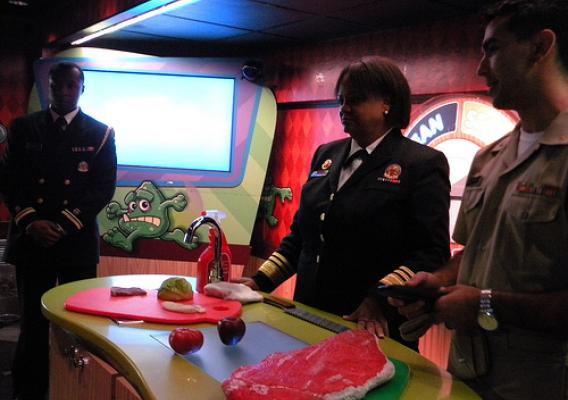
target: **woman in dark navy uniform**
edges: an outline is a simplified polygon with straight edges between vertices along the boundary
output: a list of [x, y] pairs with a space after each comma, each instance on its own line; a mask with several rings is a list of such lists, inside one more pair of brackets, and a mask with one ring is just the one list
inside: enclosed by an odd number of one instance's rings
[[[410, 91], [407, 81], [397, 66], [389, 60], [381, 57], [368, 57], [350, 64], [341, 72], [336, 85], [336, 94], [340, 104], [340, 115], [344, 130], [350, 137], [319, 146], [313, 158], [308, 179], [303, 187], [300, 204], [288, 236], [283, 239], [280, 246], [260, 268], [254, 277], [242, 280], [251, 287], [270, 292], [295, 273], [297, 278], [294, 300], [357, 321], [360, 327], [372, 331], [380, 337], [387, 335], [401, 341], [397, 327], [403, 321], [393, 308], [368, 293], [379, 283], [402, 284], [420, 270], [431, 271], [449, 259], [449, 168], [445, 156], [440, 152], [407, 139], [399, 131], [408, 125], [410, 116]], [[405, 343], [415, 348], [417, 343]]]
[[51, 68], [49, 75], [50, 108], [13, 121], [8, 141], [8, 147], [1, 168], [4, 196], [12, 216], [8, 242], [6, 260], [15, 265], [22, 315], [20, 335], [13, 368], [14, 393], [21, 399], [40, 399], [45, 396], [48, 380], [48, 323], [41, 313], [40, 299], [43, 293], [55, 285], [96, 276], [96, 268], [99, 258], [99, 236], [96, 218], [98, 213], [112, 198], [116, 181], [116, 156], [113, 130], [83, 113], [77, 105], [84, 88], [84, 76], [80, 67], [72, 63], [60, 63]]

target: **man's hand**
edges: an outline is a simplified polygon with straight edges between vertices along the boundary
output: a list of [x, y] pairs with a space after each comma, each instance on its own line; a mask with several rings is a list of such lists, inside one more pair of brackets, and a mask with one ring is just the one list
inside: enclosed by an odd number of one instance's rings
[[255, 281], [252, 278], [248, 277], [242, 277], [240, 278], [232, 279], [231, 282], [236, 283], [240, 283], [245, 285], [249, 287], [254, 290], [259, 290], [259, 288]]
[[[416, 302], [408, 303], [402, 300], [393, 298], [388, 299], [389, 304], [397, 308], [399, 313], [409, 319], [414, 319], [430, 312], [431, 312], [426, 303], [421, 300]], [[439, 289], [441, 286], [441, 282], [434, 274], [421, 271], [416, 274], [411, 280], [406, 283], [407, 286], [434, 289]]]
[[383, 312], [379, 303], [375, 296], [367, 296], [356, 310], [352, 314], [344, 316], [343, 318], [350, 321], [357, 321], [359, 329], [364, 329], [383, 339], [385, 336], [389, 336], [389, 330], [388, 323], [383, 314]]
[[53, 246], [60, 240], [64, 233], [59, 227], [59, 226], [51, 221], [47, 220], [37, 220], [28, 225], [26, 229], [26, 233], [30, 235], [34, 241], [43, 247], [48, 248]]
[[443, 294], [434, 305], [434, 319], [435, 323], [445, 323], [448, 328], [454, 329], [467, 330], [477, 327], [477, 316], [479, 311], [480, 297], [481, 290], [472, 286], [458, 285], [449, 287], [441, 288], [440, 292]]

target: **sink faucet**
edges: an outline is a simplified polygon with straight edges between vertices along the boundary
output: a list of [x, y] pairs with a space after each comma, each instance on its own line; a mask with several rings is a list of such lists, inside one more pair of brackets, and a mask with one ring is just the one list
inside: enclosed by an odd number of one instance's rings
[[192, 243], [196, 235], [197, 229], [204, 224], [207, 224], [216, 229], [214, 250], [214, 258], [213, 267], [208, 274], [208, 283], [212, 283], [222, 281], [224, 280], [223, 271], [221, 260], [222, 246], [222, 231], [220, 226], [215, 219], [207, 216], [200, 216], [191, 223], [184, 237], [184, 243]]

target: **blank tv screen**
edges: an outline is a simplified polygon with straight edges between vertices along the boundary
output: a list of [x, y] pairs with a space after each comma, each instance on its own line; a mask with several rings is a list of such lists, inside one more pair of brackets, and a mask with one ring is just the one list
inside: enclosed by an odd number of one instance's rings
[[115, 128], [118, 164], [123, 166], [148, 167], [183, 170], [230, 171], [231, 163], [234, 98], [235, 83], [233, 78], [223, 78], [132, 72], [85, 70], [85, 90], [80, 100], [81, 109], [86, 113]]

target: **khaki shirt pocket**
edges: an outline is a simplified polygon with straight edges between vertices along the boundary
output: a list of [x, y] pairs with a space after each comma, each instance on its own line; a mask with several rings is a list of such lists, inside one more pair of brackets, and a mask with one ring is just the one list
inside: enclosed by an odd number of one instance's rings
[[484, 196], [484, 188], [480, 186], [476, 186], [472, 187], [467, 187], [465, 188], [462, 200], [462, 206], [465, 212], [469, 212], [482, 204], [482, 200]]
[[543, 196], [513, 194], [510, 198], [507, 207], [507, 220], [509, 237], [502, 239], [513, 242], [514, 254], [507, 254], [509, 262], [505, 263], [511, 270], [512, 287], [524, 291], [545, 291], [562, 289], [568, 278], [565, 262], [568, 258], [568, 222], [564, 216], [562, 201], [556, 198], [547, 198]]
[[485, 190], [483, 186], [466, 186], [463, 195], [460, 208], [453, 233], [453, 239], [458, 243], [465, 245], [468, 241], [471, 233], [479, 215], [483, 201]]
[[513, 195], [508, 208], [511, 216], [522, 223], [544, 223], [554, 221], [558, 214], [561, 204], [557, 199], [550, 199], [524, 195]]

